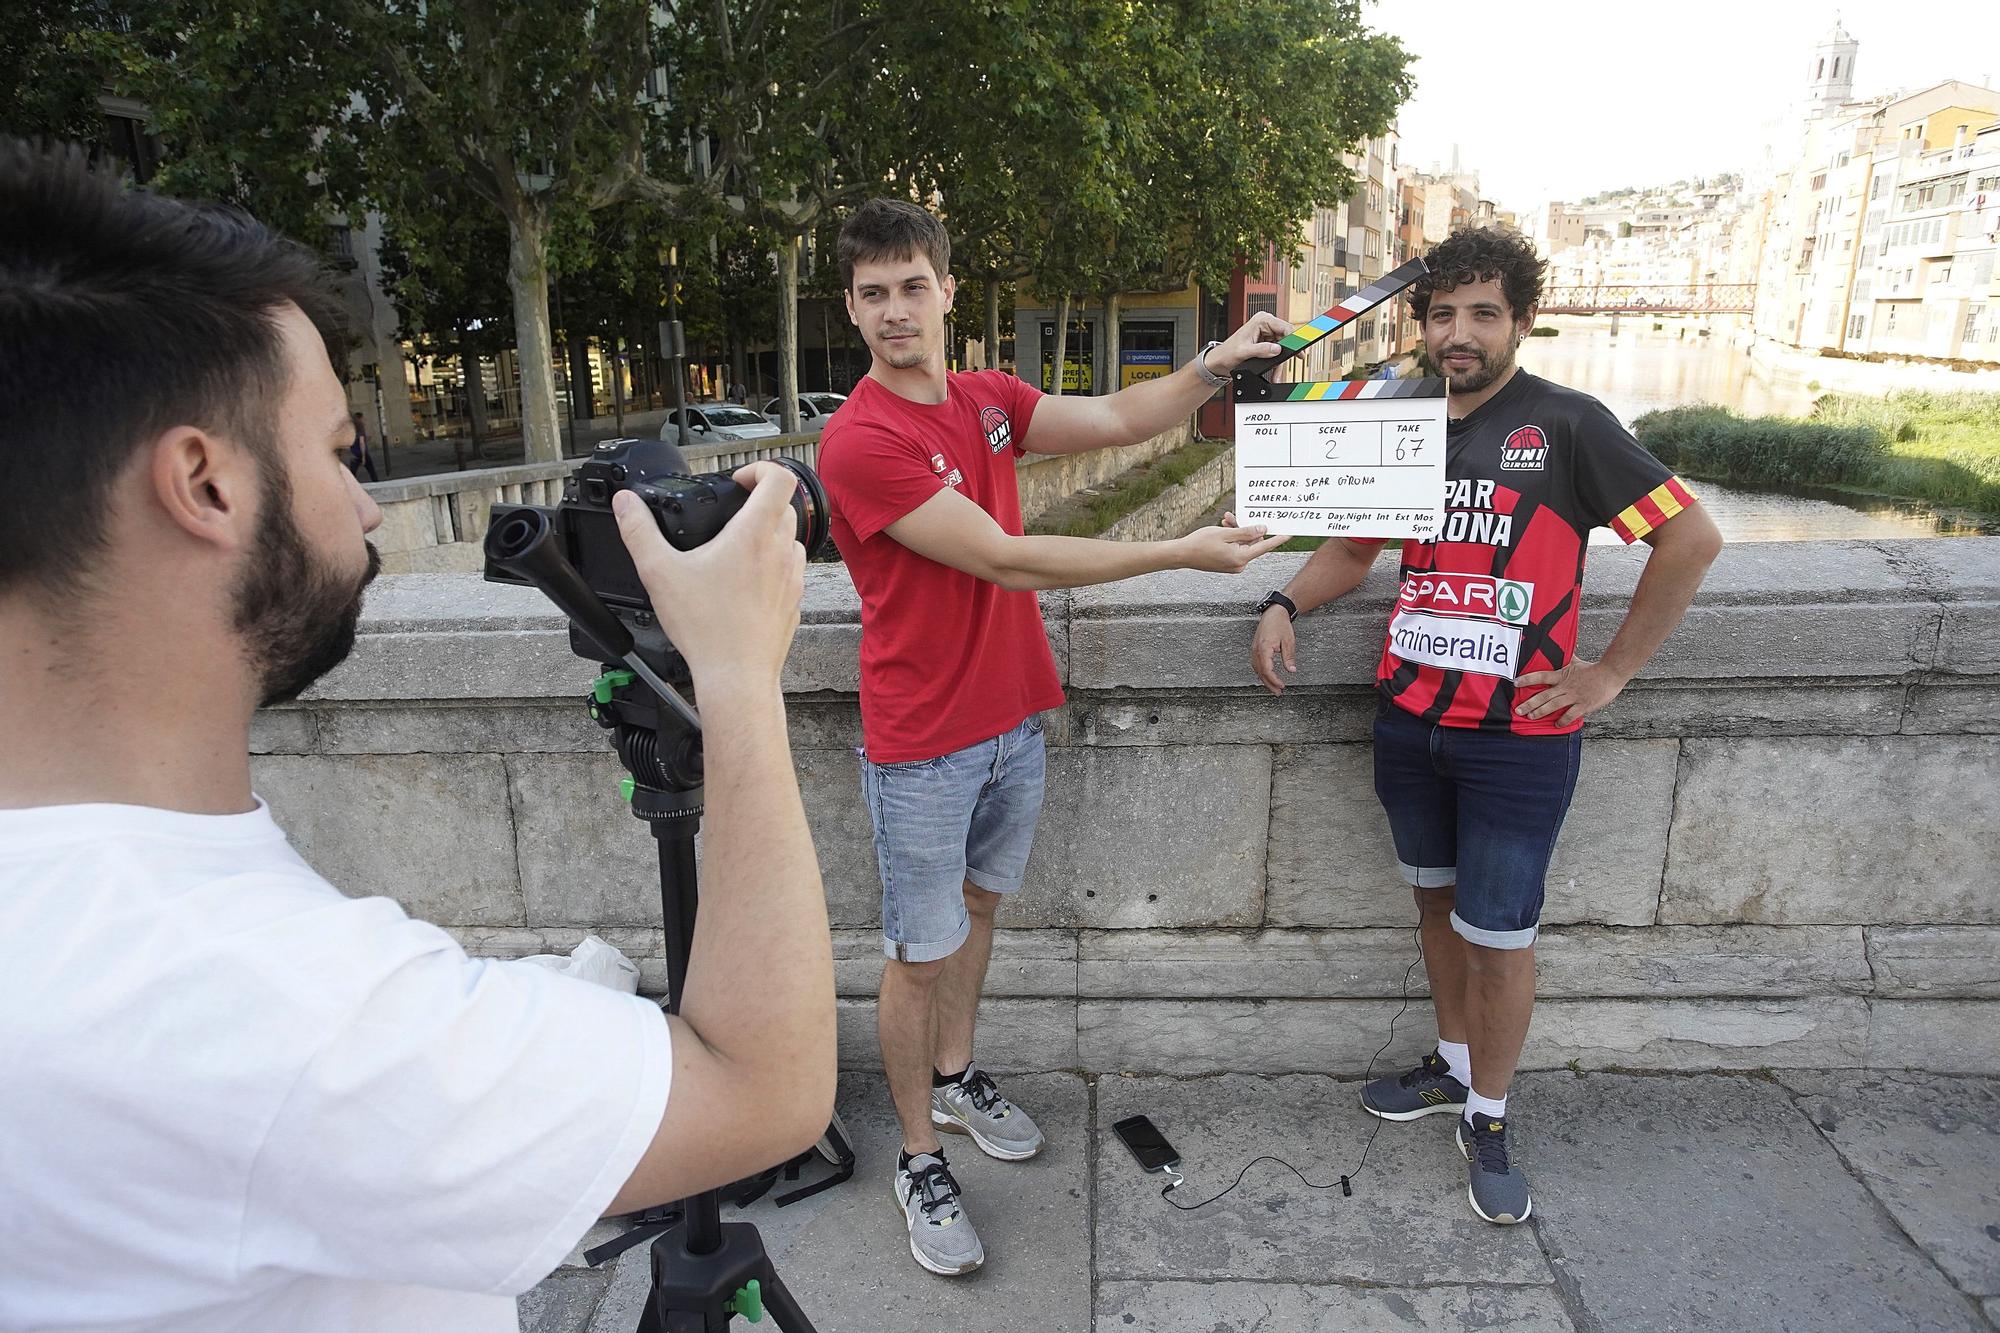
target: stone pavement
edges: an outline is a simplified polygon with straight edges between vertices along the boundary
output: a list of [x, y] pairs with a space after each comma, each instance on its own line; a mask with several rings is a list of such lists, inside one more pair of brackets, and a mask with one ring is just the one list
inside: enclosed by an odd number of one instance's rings
[[[1316, 1076], [1099, 1077], [1044, 1073], [1001, 1080], [1049, 1131], [1050, 1148], [1028, 1164], [987, 1160], [962, 1138], [945, 1141], [990, 1258], [972, 1277], [940, 1280], [914, 1265], [889, 1182], [897, 1134], [879, 1074], [843, 1073], [840, 1106], [861, 1158], [854, 1181], [787, 1209], [724, 1210], [759, 1226], [782, 1275], [821, 1333], [1124, 1333], [1261, 1333], [1452, 1328], [1566, 1330], [1982, 1330], [2000, 1327], [2000, 1080], [1896, 1072], [1782, 1072], [1774, 1074], [1523, 1074], [1509, 1099], [1519, 1155], [1535, 1187], [1534, 1217], [1519, 1228], [1493, 1228], [1472, 1215], [1448, 1116], [1381, 1126], [1361, 1172], [1355, 1165], [1377, 1124], [1356, 1105], [1357, 1081]], [[645, 1295], [647, 1248], [640, 1245], [603, 1272], [566, 1265], [520, 1302], [529, 1333], [630, 1333]], [[1192, 1213], [1173, 1210], [1108, 1130], [1115, 1119], [1146, 1112], [1181, 1151], [1189, 1204], [1221, 1190], [1259, 1153], [1281, 1155], [1318, 1183], [1353, 1174], [1354, 1195], [1308, 1188], [1278, 1165], [1258, 1163], [1229, 1197]]]

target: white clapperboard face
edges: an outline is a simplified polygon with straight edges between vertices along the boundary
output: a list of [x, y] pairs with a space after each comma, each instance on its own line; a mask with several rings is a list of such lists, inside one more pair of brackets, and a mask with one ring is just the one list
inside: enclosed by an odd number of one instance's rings
[[1440, 528], [1445, 490], [1446, 386], [1442, 378], [1276, 384], [1271, 400], [1236, 404], [1235, 498], [1239, 522], [1287, 535], [1433, 539]]
[[1240, 369], [1235, 378], [1235, 496], [1238, 521], [1284, 535], [1433, 539], [1439, 530], [1445, 493], [1446, 385], [1442, 379], [1370, 380], [1297, 383], [1270, 382], [1268, 372], [1426, 275], [1424, 260], [1412, 259], [1280, 339], [1281, 355]]

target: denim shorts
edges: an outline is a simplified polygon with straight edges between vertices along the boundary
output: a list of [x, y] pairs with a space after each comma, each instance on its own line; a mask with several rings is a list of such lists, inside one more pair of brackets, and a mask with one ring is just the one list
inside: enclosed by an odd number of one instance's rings
[[995, 893], [1013, 892], [1023, 881], [1044, 793], [1046, 758], [1042, 719], [1036, 714], [1002, 735], [932, 759], [880, 765], [862, 757], [863, 792], [870, 813], [883, 890], [882, 915], [886, 956], [905, 962], [931, 962], [950, 956], [966, 941], [971, 928], [962, 888], [966, 882]]
[[1375, 789], [1390, 822], [1401, 874], [1418, 889], [1457, 887], [1451, 923], [1458, 934], [1472, 943], [1499, 949], [1528, 948], [1535, 940], [1542, 908], [1547, 867], [1578, 778], [1582, 731], [1556, 736], [1528, 736], [1438, 725], [1384, 703], [1374, 724]]

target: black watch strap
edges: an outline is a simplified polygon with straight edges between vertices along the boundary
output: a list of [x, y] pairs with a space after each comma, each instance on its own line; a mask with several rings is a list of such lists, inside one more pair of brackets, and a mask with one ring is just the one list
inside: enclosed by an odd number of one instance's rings
[[1256, 606], [1256, 614], [1260, 617], [1273, 606], [1281, 606], [1285, 608], [1291, 621], [1296, 621], [1299, 613], [1296, 604], [1281, 591], [1273, 590]]

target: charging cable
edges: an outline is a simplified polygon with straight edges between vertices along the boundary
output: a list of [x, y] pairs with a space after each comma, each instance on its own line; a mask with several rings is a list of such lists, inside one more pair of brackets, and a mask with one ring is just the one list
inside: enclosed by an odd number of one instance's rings
[[[1315, 1190], [1325, 1190], [1339, 1187], [1344, 1198], [1353, 1195], [1352, 1181], [1365, 1169], [1372, 1146], [1383, 1122], [1378, 1116], [1355, 1166], [1336, 1180], [1324, 1184], [1313, 1182], [1288, 1161], [1272, 1155], [1261, 1155], [1248, 1162], [1230, 1186], [1198, 1203], [1183, 1204], [1173, 1198], [1172, 1193], [1186, 1182], [1172, 1167], [1166, 1169], [1172, 1181], [1161, 1190], [1161, 1197], [1179, 1211], [1194, 1211], [1219, 1201], [1240, 1186], [1251, 1168], [1261, 1162], [1274, 1162], [1289, 1171], [1308, 1187]], [[1363, 1076], [1364, 1086], [1370, 1078], [1376, 1063], [1392, 1044], [1397, 1021], [1407, 1012], [1410, 1000], [1410, 988], [1416, 968], [1423, 962], [1420, 920], [1412, 935], [1417, 955], [1406, 971], [1402, 986], [1401, 1005], [1391, 1020], [1387, 1036], [1371, 1057]]]

